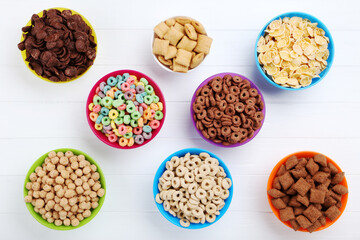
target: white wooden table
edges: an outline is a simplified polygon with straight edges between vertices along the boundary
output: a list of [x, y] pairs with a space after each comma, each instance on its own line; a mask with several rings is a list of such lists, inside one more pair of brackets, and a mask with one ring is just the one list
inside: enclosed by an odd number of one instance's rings
[[[293, 1], [269, 0], [245, 1], [196, 1], [192, 0], [174, 1], [125, 1], [65, 0], [61, 1], [29, 0], [0, 1], [1, 42], [0, 47], [0, 104], [2, 111], [0, 117], [0, 145], [1, 155], [0, 180], [1, 184], [0, 205], [0, 239], [79, 239], [84, 236], [88, 239], [256, 239], [360, 239], [357, 232], [360, 218], [360, 168], [358, 149], [360, 142], [360, 126], [357, 121], [360, 116], [360, 48], [359, 1], [317, 1], [311, 0]], [[77, 148], [89, 154], [100, 164], [106, 176], [107, 192], [105, 203], [99, 214], [86, 226], [73, 231], [61, 232], [48, 229], [35, 221], [26, 208], [23, 199], [23, 185], [25, 174], [36, 159], [47, 151], [63, 147]], [[281, 223], [271, 212], [266, 196], [267, 179], [274, 165], [285, 155], [301, 150], [311, 150], [323, 153], [334, 159], [346, 173], [350, 191], [348, 204], [345, 213], [334, 225], [323, 231], [310, 234], [294, 231]], [[220, 221], [210, 227], [199, 230], [189, 230], [178, 228], [167, 221], [157, 210], [152, 197], [152, 184], [154, 175], [160, 163], [173, 152], [186, 147], [199, 147], [212, 151], [223, 159], [231, 171], [234, 181], [234, 196], [230, 208]], [[136, 150], [125, 151], [111, 148], [99, 141], [87, 125], [85, 113], [85, 103], [88, 93], [95, 82], [105, 74], [118, 69], [133, 69], [143, 72], [153, 78], [161, 88], [165, 96], [168, 110], [164, 126], [159, 135], [150, 143]], [[314, 15], [323, 21], [331, 31], [335, 42], [335, 59], [332, 69], [322, 82], [308, 90], [292, 92], [277, 89], [263, 80], [255, 66], [254, 51], [255, 40], [262, 26], [274, 16], [287, 11], [303, 11]], [[21, 27], [25, 25], [33, 13], [55, 6], [71, 8], [83, 14], [95, 28], [99, 43], [96, 63], [81, 79], [65, 84], [53, 84], [40, 80], [30, 72], [24, 64], [17, 46], [21, 33]], [[265, 97], [267, 112], [264, 126], [256, 138], [244, 146], [232, 149], [226, 149], [212, 146], [197, 135], [191, 123], [189, 112], [189, 102], [196, 87], [207, 77], [225, 71], [240, 73], [248, 77], [258, 85]], [[175, 15], [185, 15], [193, 17], [203, 23], [214, 42], [206, 62], [189, 74], [175, 74], [164, 71], [155, 62], [151, 55], [150, 42], [153, 27], [162, 20]]]

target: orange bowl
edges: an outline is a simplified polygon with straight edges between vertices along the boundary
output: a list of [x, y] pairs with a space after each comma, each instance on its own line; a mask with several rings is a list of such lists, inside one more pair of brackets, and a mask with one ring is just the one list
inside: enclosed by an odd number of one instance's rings
[[[273, 169], [269, 177], [267, 185], [267, 191], [271, 189], [275, 177], [281, 165], [285, 163], [288, 159], [290, 157], [294, 155], [298, 158], [303, 158], [301, 157], [307, 158], [312, 157], [317, 154], [319, 154], [318, 152], [306, 151], [303, 151], [299, 152], [293, 153], [285, 157], [277, 163], [275, 167]], [[347, 203], [348, 197], [348, 193], [344, 195], [343, 194], [341, 201], [342, 205], [340, 209], [339, 209], [341, 213], [334, 221], [329, 220], [331, 219], [326, 218], [326, 225], [322, 226], [315, 230], [316, 231], [320, 231], [327, 228], [337, 221], [341, 216], [345, 209]], [[276, 217], [287, 226], [291, 228], [293, 228], [292, 227], [289, 221], [283, 222], [285, 221], [281, 221], [280, 216], [280, 211], [274, 207], [271, 201], [272, 197], [268, 194], [267, 193], [268, 199], [268, 201], [271, 208]], [[340, 171], [342, 171], [340, 167], [331, 159], [323, 154], [326, 157], [327, 161], [331, 163]], [[343, 180], [340, 184], [348, 188], [348, 186], [345, 176]], [[297, 231], [308, 232], [308, 230], [306, 229], [301, 228]]]

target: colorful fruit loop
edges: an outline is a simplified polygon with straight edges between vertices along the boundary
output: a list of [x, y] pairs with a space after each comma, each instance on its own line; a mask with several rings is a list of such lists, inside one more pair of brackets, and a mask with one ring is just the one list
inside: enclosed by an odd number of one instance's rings
[[265, 36], [261, 36], [257, 44], [258, 60], [267, 74], [270, 75], [275, 83], [285, 87], [299, 88], [307, 86], [311, 84], [313, 78], [319, 78], [319, 74], [326, 68], [329, 55], [328, 44], [330, 39], [325, 36], [325, 31], [317, 27], [317, 23], [312, 23], [307, 19], [303, 19], [299, 17], [286, 18], [274, 20], [270, 23], [265, 31]]
[[109, 77], [106, 82], [101, 82], [96, 90], [96, 94], [93, 98], [93, 102], [89, 104], [90, 118], [95, 124], [95, 129], [104, 133], [110, 142], [119, 142], [119, 145], [123, 147], [127, 146], [130, 147], [136, 144], [140, 145], [152, 137], [152, 131], [160, 126], [160, 121], [163, 117], [163, 104], [159, 101], [159, 97], [155, 93], [153, 88], [144, 77], [138, 80], [136, 76], [127, 73], [114, 77]]

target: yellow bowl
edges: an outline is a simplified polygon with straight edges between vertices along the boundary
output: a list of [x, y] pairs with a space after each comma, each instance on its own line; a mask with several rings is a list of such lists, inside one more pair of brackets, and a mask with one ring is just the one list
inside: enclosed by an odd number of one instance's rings
[[[63, 81], [55, 82], [43, 77], [38, 75], [33, 69], [31, 69], [27, 61], [25, 60], [27, 56], [26, 55], [26, 50], [22, 50], [21, 53], [23, 60], [26, 65], [33, 74], [45, 81], [53, 83], [65, 83], [73, 81], [79, 78], [85, 74], [91, 67], [90, 65], [83, 73], [72, 79], [65, 81]], [[92, 36], [94, 37], [94, 41], [96, 44], [97, 46], [97, 38], [94, 29], [90, 23], [84, 16], [77, 12], [71, 9], [58, 7], [54, 7], [56, 8], [52, 8], [46, 9], [47, 11], [51, 9], [55, 9], [61, 11], [67, 10], [71, 10], [73, 14], [77, 14], [81, 16], [81, 17], [90, 28], [91, 28], [92, 32]], [[44, 16], [43, 15], [43, 11], [42, 11], [37, 14], [40, 17]], [[31, 26], [31, 18], [26, 25], [27, 26]], [[21, 42], [24, 40], [23, 33], [21, 36]], [[97, 47], [96, 45], [95, 49], [96, 55], [97, 53]]]

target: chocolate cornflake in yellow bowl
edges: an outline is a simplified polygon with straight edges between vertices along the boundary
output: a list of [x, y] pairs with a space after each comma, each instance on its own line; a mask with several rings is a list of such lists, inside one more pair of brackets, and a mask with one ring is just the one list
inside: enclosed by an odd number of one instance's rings
[[22, 56], [24, 61], [31, 71], [37, 76], [46, 81], [53, 82], [66, 82], [74, 80], [83, 75], [93, 64], [96, 57], [97, 43], [95, 32], [89, 22], [80, 14], [72, 10], [64, 8], [51, 8], [53, 9], [44, 10], [38, 14], [32, 15], [31, 19], [26, 26], [21, 29], [23, 33], [18, 47], [22, 52]]

